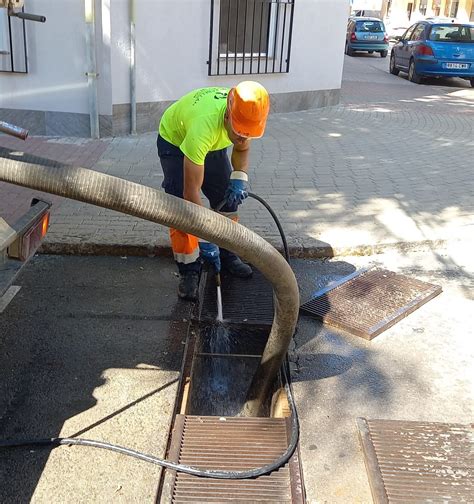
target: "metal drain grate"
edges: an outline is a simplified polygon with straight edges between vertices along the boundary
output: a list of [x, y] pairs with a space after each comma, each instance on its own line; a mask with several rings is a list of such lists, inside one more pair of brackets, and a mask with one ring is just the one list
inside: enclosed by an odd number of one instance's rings
[[[288, 424], [284, 418], [262, 418], [186, 416], [177, 415], [170, 453], [175, 452], [180, 463], [211, 469], [244, 470], [261, 466], [270, 463], [283, 453], [287, 446]], [[175, 504], [205, 502], [236, 502], [303, 503], [302, 484], [298, 474], [293, 473], [298, 464], [296, 451], [289, 463], [271, 474], [248, 480], [222, 480], [195, 477], [181, 473], [176, 473], [172, 487], [171, 500]], [[290, 482], [290, 473], [293, 478]]]
[[387, 329], [437, 295], [442, 292], [441, 287], [404, 276], [387, 270], [373, 269], [359, 272], [317, 293], [315, 297], [300, 307], [302, 311], [318, 318], [327, 324], [350, 332], [356, 335], [370, 340]]
[[[271, 325], [273, 321], [273, 291], [270, 284], [259, 271], [254, 269], [253, 277], [246, 279], [242, 279], [231, 276], [225, 273], [221, 273], [223, 314], [224, 318], [228, 323], [262, 325]], [[217, 296], [215, 280], [213, 274], [207, 274], [204, 280], [204, 291], [201, 296], [200, 312], [199, 321], [215, 321], [217, 314]]]
[[408, 502], [438, 503], [453, 502], [473, 502], [474, 489], [473, 476], [473, 453], [474, 445], [472, 425], [466, 425], [426, 422], [383, 420], [367, 420], [360, 417], [357, 421], [359, 433], [374, 503], [406, 504]]

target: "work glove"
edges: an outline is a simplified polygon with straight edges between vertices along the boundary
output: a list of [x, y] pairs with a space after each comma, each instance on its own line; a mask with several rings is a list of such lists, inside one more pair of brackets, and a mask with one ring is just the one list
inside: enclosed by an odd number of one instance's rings
[[230, 178], [229, 184], [226, 190], [224, 198], [228, 206], [233, 207], [240, 205], [248, 196], [248, 174], [242, 171], [236, 170], [231, 173]]
[[202, 258], [214, 268], [216, 273], [219, 273], [221, 269], [220, 252], [218, 246], [212, 243], [206, 242], [199, 242], [200, 254]]

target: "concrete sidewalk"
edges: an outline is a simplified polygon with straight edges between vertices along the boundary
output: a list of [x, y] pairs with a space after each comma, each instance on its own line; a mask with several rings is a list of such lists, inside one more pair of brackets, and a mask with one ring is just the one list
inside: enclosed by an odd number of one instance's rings
[[[371, 82], [363, 82], [355, 71], [354, 81], [345, 81], [343, 87], [343, 104], [325, 109], [271, 115], [264, 138], [253, 142], [251, 153], [251, 190], [267, 200], [280, 218], [294, 256], [328, 256], [342, 254], [364, 254], [395, 247], [404, 249], [425, 244], [432, 246], [472, 233], [474, 218], [472, 162], [474, 155], [474, 89], [430, 85], [418, 86], [375, 69]], [[42, 250], [51, 252], [147, 255], [169, 253], [168, 231], [161, 226], [90, 205], [53, 198], [54, 204], [50, 230]], [[0, 136], [0, 145], [83, 166], [157, 188], [161, 187], [162, 175], [156, 152], [156, 133], [97, 140], [58, 138], [33, 138], [25, 142]], [[280, 248], [281, 240], [268, 212], [257, 202], [249, 199], [241, 206], [241, 222]], [[12, 219], [26, 209], [33, 192], [0, 183], [0, 214]], [[379, 101], [384, 92], [387, 96], [385, 101]]]

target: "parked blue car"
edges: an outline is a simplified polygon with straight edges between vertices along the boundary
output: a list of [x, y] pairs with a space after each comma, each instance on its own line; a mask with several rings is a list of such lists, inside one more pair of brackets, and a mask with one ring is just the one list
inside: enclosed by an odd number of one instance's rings
[[400, 71], [407, 72], [409, 80], [415, 83], [421, 83], [423, 77], [458, 77], [469, 80], [474, 88], [474, 24], [469, 23], [463, 24], [448, 22], [440, 22], [425, 20], [412, 25], [397, 42], [392, 49], [390, 60], [390, 72], [397, 76]]
[[385, 31], [384, 23], [380, 19], [368, 17], [351, 17], [348, 22], [346, 36], [345, 53], [352, 57], [356, 51], [364, 51], [370, 53], [379, 52], [382, 57], [386, 57], [388, 53], [389, 45], [388, 37]]

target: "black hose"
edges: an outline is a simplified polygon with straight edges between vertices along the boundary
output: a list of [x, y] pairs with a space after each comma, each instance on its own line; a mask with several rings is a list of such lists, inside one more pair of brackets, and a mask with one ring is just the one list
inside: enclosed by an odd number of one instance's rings
[[[274, 220], [280, 234], [283, 246], [284, 251], [284, 255], [288, 263], [290, 262], [290, 257], [289, 250], [285, 234], [278, 218], [273, 210], [270, 206], [264, 199], [252, 192], [248, 192], [248, 196], [260, 202], [269, 212]], [[222, 200], [219, 204], [215, 209], [218, 213], [226, 203], [226, 200]]]
[[[173, 470], [200, 477], [231, 480], [255, 478], [273, 472], [285, 464], [293, 454], [297, 446], [299, 435], [299, 422], [290, 381], [288, 360], [286, 360], [281, 368], [284, 379], [288, 400], [291, 412], [291, 434], [290, 441], [286, 450], [280, 457], [270, 464], [258, 468], [242, 471], [231, 471], [209, 470], [173, 462], [121, 446], [99, 441], [80, 438], [58, 438], [11, 440], [0, 441], [0, 448], [31, 447], [35, 446], [42, 447], [56, 447], [62, 445], [74, 445], [94, 447], [109, 450]], [[252, 193], [248, 194], [263, 204], [271, 214], [280, 232], [284, 247], [286, 259], [289, 263], [289, 254], [285, 234], [277, 217], [266, 201]], [[217, 210], [221, 209], [225, 202], [223, 202]]]
[[292, 413], [292, 423], [290, 443], [284, 453], [276, 460], [270, 464], [258, 468], [242, 471], [230, 471], [210, 470], [172, 462], [157, 457], [124, 447], [100, 441], [78, 438], [54, 438], [38, 439], [10, 440], [0, 441], [0, 448], [31, 447], [35, 446], [42, 447], [56, 447], [62, 445], [74, 445], [94, 447], [116, 452], [150, 463], [180, 472], [200, 477], [219, 479], [246, 479], [255, 478], [272, 472], [278, 469], [286, 463], [295, 451], [297, 445], [299, 434], [299, 423], [293, 397], [287, 376], [286, 366], [282, 366], [286, 382], [285, 387], [287, 391], [289, 403]]
[[278, 218], [273, 210], [270, 206], [264, 199], [257, 195], [253, 193], [249, 192], [248, 196], [260, 202], [269, 212], [273, 218], [276, 225], [279, 231], [281, 238], [284, 250], [284, 255], [288, 263], [290, 263], [290, 257], [289, 250], [285, 234]]

